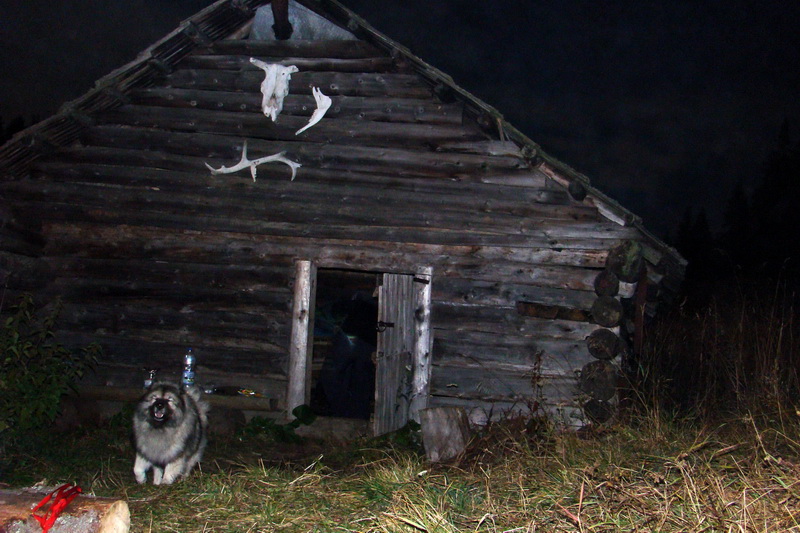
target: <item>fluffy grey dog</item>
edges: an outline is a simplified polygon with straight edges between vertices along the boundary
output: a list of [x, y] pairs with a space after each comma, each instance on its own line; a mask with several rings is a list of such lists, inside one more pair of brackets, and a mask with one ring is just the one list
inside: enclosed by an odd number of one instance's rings
[[209, 406], [202, 398], [202, 393], [196, 386], [185, 390], [178, 386], [170, 383], [156, 383], [149, 387], [136, 406], [133, 420], [134, 440], [136, 455], [134, 467], [135, 478], [138, 483], [144, 483], [147, 478], [147, 470], [153, 468], [153, 485], [170, 484], [179, 478], [187, 476], [191, 470], [201, 459], [207, 441], [206, 432]]

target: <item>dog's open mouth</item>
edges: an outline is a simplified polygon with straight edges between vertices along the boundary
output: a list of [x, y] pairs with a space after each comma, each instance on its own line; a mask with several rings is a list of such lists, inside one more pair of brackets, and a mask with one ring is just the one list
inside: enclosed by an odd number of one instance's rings
[[166, 418], [167, 414], [167, 406], [165, 400], [157, 400], [151, 407], [151, 413], [154, 420], [158, 421], [162, 421]]

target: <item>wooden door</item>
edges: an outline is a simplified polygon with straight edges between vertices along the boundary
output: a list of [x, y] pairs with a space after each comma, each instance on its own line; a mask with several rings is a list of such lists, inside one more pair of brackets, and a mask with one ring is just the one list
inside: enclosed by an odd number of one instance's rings
[[378, 293], [379, 298], [374, 425], [375, 436], [400, 429], [426, 405], [429, 387], [431, 338], [429, 325], [430, 309], [430, 276], [427, 272], [418, 276], [402, 274], [383, 274]]

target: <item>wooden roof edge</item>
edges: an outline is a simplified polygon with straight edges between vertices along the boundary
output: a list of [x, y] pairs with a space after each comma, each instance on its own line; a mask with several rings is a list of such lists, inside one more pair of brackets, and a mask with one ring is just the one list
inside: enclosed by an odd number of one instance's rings
[[434, 86], [440, 83], [448, 86], [457, 97], [473, 108], [474, 114], [485, 113], [497, 120], [501, 134], [507, 136], [521, 147], [526, 154], [541, 161], [571, 182], [576, 182], [583, 186], [602, 215], [622, 225], [635, 227], [653, 248], [671, 259], [672, 267], [668, 269], [677, 277], [682, 278], [687, 262], [675, 249], [664, 242], [645, 227], [641, 218], [592, 185], [589, 178], [563, 162], [545, 152], [540, 146], [507, 121], [499, 111], [455, 83], [452, 77], [415, 55], [407, 48], [382, 33], [337, 0], [296, 0], [300, 3], [321, 6], [334, 16], [339, 18], [338, 22], [344, 25], [351, 31], [368, 40], [394, 57], [402, 56], [414, 69]]
[[636, 228], [654, 249], [671, 258], [678, 270], [681, 278], [688, 262], [677, 250], [667, 244], [646, 228], [641, 218], [592, 185], [589, 178], [571, 167], [567, 164], [548, 154], [536, 143], [512, 125], [504, 121], [503, 125], [507, 135], [518, 144], [530, 147], [538, 158], [547, 166], [570, 181], [575, 181], [581, 184], [586, 190], [587, 196], [592, 198], [599, 209], [601, 214], [619, 224]]
[[[0, 148], [0, 179], [21, 178], [28, 174], [30, 163], [41, 155], [59, 147], [72, 143], [91, 122], [91, 113], [115, 108], [123, 104], [127, 93], [134, 88], [147, 84], [149, 80], [169, 69], [198, 46], [221, 39], [252, 18], [256, 8], [271, 0], [219, 0], [181, 22], [177, 28], [139, 53], [136, 58], [97, 80], [92, 88], [81, 96], [62, 105], [57, 113], [17, 133]], [[241, 12], [241, 19], [231, 18], [230, 13]]]

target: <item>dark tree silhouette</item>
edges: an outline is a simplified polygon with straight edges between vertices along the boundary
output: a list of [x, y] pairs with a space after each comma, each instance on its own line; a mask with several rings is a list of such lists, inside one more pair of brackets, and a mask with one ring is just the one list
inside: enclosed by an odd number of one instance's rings
[[679, 226], [675, 245], [677, 249], [688, 261], [687, 272], [686, 276], [689, 281], [703, 279], [713, 274], [715, 259], [715, 240], [711, 230], [705, 208], [701, 208], [695, 216], [693, 207], [689, 206], [685, 212]]
[[792, 142], [788, 121], [784, 121], [778, 139], [778, 145], [768, 158], [762, 180], [754, 191], [752, 203], [755, 236], [752, 251], [758, 259], [756, 267], [764, 274], [797, 276], [800, 272], [800, 145]]
[[741, 181], [737, 185], [729, 198], [723, 214], [722, 231], [719, 237], [718, 242], [722, 257], [721, 264], [732, 270], [750, 272], [755, 265], [753, 251], [756, 243], [755, 238], [755, 230], [750, 199]]

